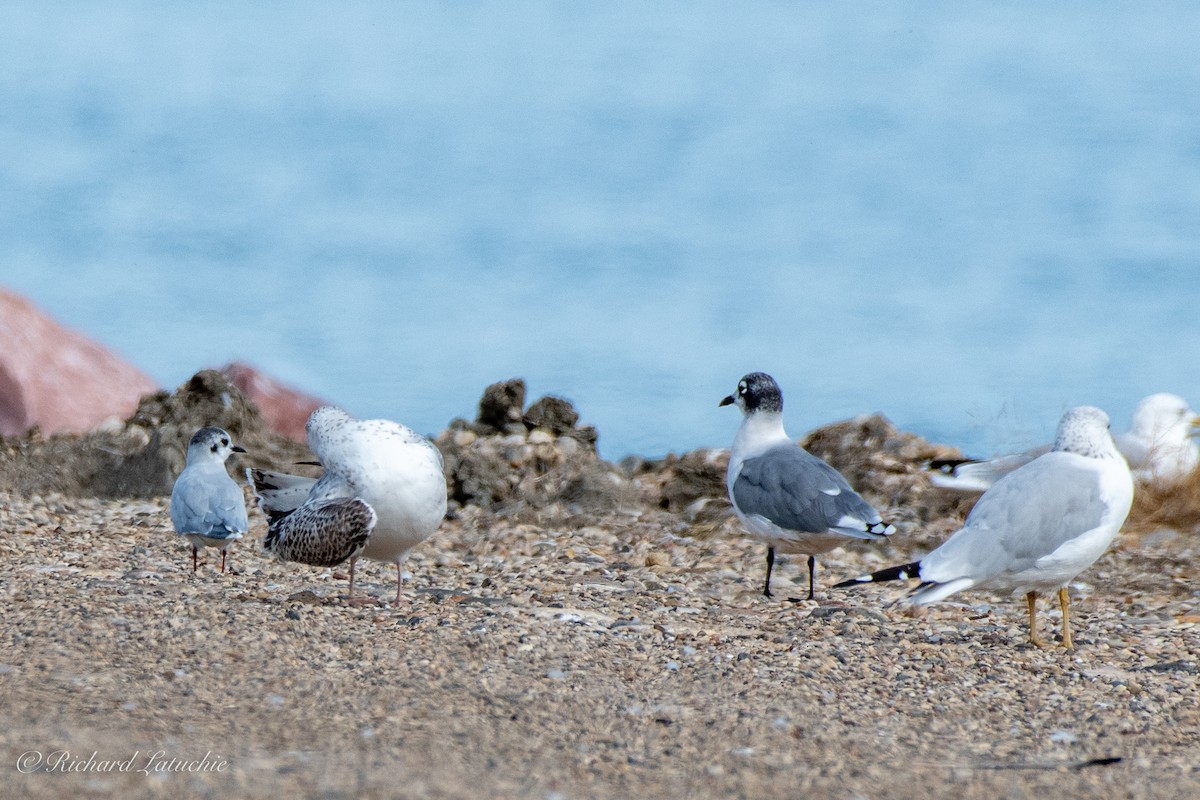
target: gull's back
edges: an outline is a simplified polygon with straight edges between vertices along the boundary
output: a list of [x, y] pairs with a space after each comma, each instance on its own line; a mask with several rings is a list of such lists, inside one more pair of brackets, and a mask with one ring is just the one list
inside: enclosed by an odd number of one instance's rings
[[199, 533], [218, 537], [226, 533], [245, 533], [248, 529], [248, 519], [242, 490], [228, 475], [222, 463], [212, 460], [187, 465], [173, 487], [170, 506], [170, 515], [176, 531], [183, 533]]

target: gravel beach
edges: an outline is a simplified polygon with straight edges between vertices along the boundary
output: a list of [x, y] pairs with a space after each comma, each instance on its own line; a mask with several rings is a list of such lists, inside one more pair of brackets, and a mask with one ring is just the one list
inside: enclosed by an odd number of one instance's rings
[[[114, 500], [2, 493], [0, 553], [6, 578], [0, 603], [2, 746], [8, 796], [483, 797], [1066, 797], [1200, 797], [1200, 603], [1195, 540], [1166, 531], [1119, 543], [1074, 584], [1075, 653], [1029, 647], [1022, 601], [974, 593], [920, 612], [886, 604], [901, 587], [832, 592], [836, 580], [921, 553], [944, 534], [899, 534], [883, 547], [836, 551], [820, 561], [818, 600], [796, 604], [760, 597], [763, 549], [722, 516], [699, 537], [679, 514], [652, 511], [543, 521], [464, 508], [410, 556], [402, 606], [351, 607], [345, 603], [345, 569], [314, 569], [271, 561], [256, 550], [266, 521], [254, 510], [251, 537], [231, 551], [232, 571], [221, 576], [212, 550], [193, 576], [189, 553], [170, 528], [165, 499]], [[361, 561], [359, 573], [366, 591], [388, 600], [395, 574], [389, 565]], [[777, 571], [777, 596], [803, 589], [805, 569], [797, 558]], [[1045, 599], [1040, 623], [1048, 636], [1059, 620]]]
[[[394, 607], [394, 567], [360, 560], [356, 579], [377, 605], [347, 604], [347, 571], [281, 563], [261, 553], [265, 517], [252, 506], [250, 535], [232, 549], [227, 574], [211, 549], [193, 575], [190, 549], [171, 528], [165, 495], [182, 465], [182, 448], [197, 426], [218, 423], [250, 450], [231, 469], [305, 461], [308, 449], [267, 431], [255, 409], [218, 373], [201, 372], [174, 392], [147, 396], [124, 424], [96, 434], [0, 439], [0, 642], [0, 737], [7, 796], [535, 798], [549, 800], [590, 797], [1135, 798], [1200, 796], [1200, 476], [1172, 489], [1139, 489], [1125, 534], [1072, 586], [1075, 652], [1029, 646], [1023, 600], [972, 592], [923, 610], [892, 604], [907, 588], [897, 584], [832, 591], [836, 581], [924, 555], [959, 525], [975, 497], [931, 487], [923, 464], [955, 451], [901, 431], [876, 414], [810, 432], [803, 445], [836, 466], [900, 531], [885, 542], [856, 544], [819, 558], [817, 600], [788, 603], [808, 587], [803, 557], [776, 562], [774, 601], [761, 597], [765, 547], [740, 531], [723, 492], [727, 453], [716, 449], [612, 465], [596, 456], [596, 435], [565, 401], [546, 397], [527, 406], [519, 379], [487, 387], [475, 422], [457, 419], [435, 438], [444, 458], [451, 509], [440, 530], [410, 553], [401, 603]], [[1047, 597], [1040, 616], [1043, 637], [1056, 639], [1060, 617]]]

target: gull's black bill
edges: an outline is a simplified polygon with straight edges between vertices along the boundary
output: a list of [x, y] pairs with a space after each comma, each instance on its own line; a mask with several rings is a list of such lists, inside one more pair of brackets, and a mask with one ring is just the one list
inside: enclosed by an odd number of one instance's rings
[[722, 399], [719, 403], [719, 407], [728, 406], [726, 405], [734, 404], [735, 400], [734, 396], [730, 395]]

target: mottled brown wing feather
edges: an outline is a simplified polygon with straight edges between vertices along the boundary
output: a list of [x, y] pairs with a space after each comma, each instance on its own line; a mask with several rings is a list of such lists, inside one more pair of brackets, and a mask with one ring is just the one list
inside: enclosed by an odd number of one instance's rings
[[358, 498], [320, 501], [306, 504], [286, 515], [271, 521], [263, 545], [264, 549], [282, 560], [324, 567], [334, 566], [359, 555], [367, 543], [376, 522], [376, 514], [369, 504]]

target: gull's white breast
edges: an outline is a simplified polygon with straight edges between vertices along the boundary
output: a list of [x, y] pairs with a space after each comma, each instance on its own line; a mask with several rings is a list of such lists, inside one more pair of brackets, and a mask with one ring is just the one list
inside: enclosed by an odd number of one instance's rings
[[411, 548], [425, 539], [438, 527], [446, 512], [446, 486], [439, 453], [430, 442], [402, 425], [379, 420], [354, 423], [336, 432], [318, 453], [322, 460], [337, 465], [357, 494], [374, 509], [378, 520], [362, 556], [377, 560], [399, 562]]

